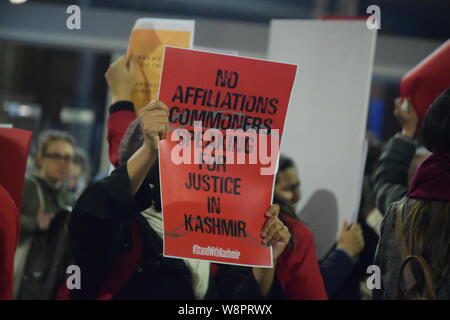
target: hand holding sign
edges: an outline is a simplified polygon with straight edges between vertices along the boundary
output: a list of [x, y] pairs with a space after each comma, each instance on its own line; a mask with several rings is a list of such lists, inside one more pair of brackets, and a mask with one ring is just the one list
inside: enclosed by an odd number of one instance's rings
[[263, 238], [263, 243], [273, 246], [273, 260], [276, 261], [290, 241], [291, 235], [288, 229], [281, 221], [278, 216], [280, 209], [278, 205], [272, 205], [267, 211], [265, 215], [269, 218], [266, 222], [260, 236], [264, 237]]
[[[413, 138], [415, 134], [418, 124], [418, 117], [417, 113], [411, 104], [407, 99], [401, 98], [397, 98], [395, 101], [395, 109], [394, 114], [402, 126], [402, 134], [409, 137]], [[405, 108], [404, 106], [408, 106]]]
[[125, 55], [123, 55], [109, 67], [105, 75], [108, 85], [111, 91], [112, 103], [120, 101], [130, 101], [132, 96], [132, 91], [135, 84], [135, 81], [138, 68], [136, 60], [132, 56], [129, 60]]
[[356, 224], [348, 225], [347, 222], [344, 222], [339, 233], [337, 243], [337, 248], [341, 249], [345, 251], [353, 257], [357, 256], [364, 248], [365, 244], [361, 226], [357, 222]]
[[144, 140], [142, 145], [127, 162], [127, 169], [130, 181], [131, 193], [134, 195], [139, 189], [144, 180], [156, 159], [158, 155], [157, 151], [160, 139], [164, 139], [167, 131], [168, 115], [167, 107], [162, 101], [153, 101], [140, 110], [138, 116], [140, 126], [142, 130]]
[[156, 100], [151, 102], [146, 106], [140, 110], [138, 116], [143, 133], [144, 139], [144, 145], [150, 153], [155, 153], [158, 148], [159, 142], [161, 139], [165, 139], [167, 133], [168, 123], [168, 108], [162, 101]]

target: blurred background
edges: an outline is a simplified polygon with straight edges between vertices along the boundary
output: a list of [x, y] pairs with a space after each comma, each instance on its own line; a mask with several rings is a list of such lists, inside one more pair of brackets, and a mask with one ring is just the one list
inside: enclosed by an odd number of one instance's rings
[[[236, 51], [243, 56], [265, 58], [269, 39], [269, 24], [271, 19], [315, 19], [332, 16], [367, 17], [366, 9], [370, 5], [378, 5], [381, 10], [381, 28], [378, 32], [367, 127], [375, 136], [384, 141], [400, 128], [392, 113], [393, 101], [399, 94], [399, 84], [401, 77], [442, 43], [450, 37], [450, 1], [445, 0], [287, 0], [58, 0], [0, 0], [0, 120], [5, 118], [16, 127], [33, 130], [35, 133], [48, 128], [66, 130], [74, 135], [80, 147], [90, 155], [93, 175], [106, 170], [109, 165], [105, 135], [105, 121], [107, 113], [108, 95], [104, 74], [111, 61], [126, 52], [129, 34], [136, 19], [143, 17], [181, 18], [197, 20], [193, 46], [215, 48], [227, 51]], [[81, 30], [68, 30], [66, 26], [67, 7], [73, 3], [81, 7]]]

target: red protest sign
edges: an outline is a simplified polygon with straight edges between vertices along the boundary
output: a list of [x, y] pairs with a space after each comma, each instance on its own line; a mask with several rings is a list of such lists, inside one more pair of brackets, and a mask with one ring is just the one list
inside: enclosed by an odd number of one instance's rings
[[447, 71], [450, 70], [450, 40], [448, 40], [439, 47], [416, 66], [403, 77], [400, 85], [401, 95], [402, 97], [410, 99], [417, 113], [420, 120], [422, 121], [431, 104], [438, 95], [450, 87], [450, 73]]
[[272, 267], [272, 249], [262, 244], [260, 234], [266, 220], [264, 214], [272, 202], [275, 169], [288, 106], [297, 66], [288, 64], [170, 47], [166, 47], [159, 96], [169, 107], [169, 131], [166, 139], [161, 141], [159, 154], [164, 232], [164, 256], [188, 258], [242, 265]]

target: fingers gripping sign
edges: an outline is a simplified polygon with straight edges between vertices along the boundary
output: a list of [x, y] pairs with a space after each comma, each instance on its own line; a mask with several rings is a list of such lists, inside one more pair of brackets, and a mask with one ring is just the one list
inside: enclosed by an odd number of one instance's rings
[[149, 171], [157, 159], [160, 140], [166, 137], [168, 126], [168, 108], [162, 101], [152, 101], [138, 112], [138, 120], [142, 131], [143, 141], [142, 145], [127, 162], [127, 168], [130, 181], [131, 191], [133, 195], [138, 191]]
[[160, 140], [165, 139], [167, 134], [168, 126], [168, 108], [163, 102], [158, 100], [154, 100], [146, 106], [139, 111], [138, 116], [143, 133], [144, 139], [144, 146], [151, 152], [155, 152], [158, 148]]
[[135, 84], [138, 71], [138, 64], [135, 57], [132, 56], [128, 58], [124, 55], [116, 61], [110, 65], [105, 75], [108, 85], [111, 91], [112, 103], [124, 100], [125, 101], [130, 101]]
[[404, 98], [397, 98], [395, 101], [395, 106], [394, 115], [398, 120], [402, 127], [402, 132], [405, 136], [414, 137], [418, 124], [418, 116], [414, 108], [408, 100]]
[[273, 247], [273, 260], [275, 261], [282, 253], [289, 242], [291, 237], [290, 231], [283, 223], [279, 218], [280, 207], [277, 205], [273, 205], [266, 211], [265, 215], [268, 219], [265, 224], [261, 233], [263, 239], [262, 243]]

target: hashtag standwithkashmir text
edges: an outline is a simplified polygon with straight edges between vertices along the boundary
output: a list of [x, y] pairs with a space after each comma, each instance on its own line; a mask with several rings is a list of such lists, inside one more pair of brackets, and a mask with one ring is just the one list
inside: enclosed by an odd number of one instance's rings
[[235, 259], [239, 259], [240, 255], [240, 251], [220, 248], [209, 246], [205, 247], [202, 247], [196, 244], [194, 244], [192, 248], [193, 248], [193, 254], [195, 255], [208, 256], [224, 258]]

